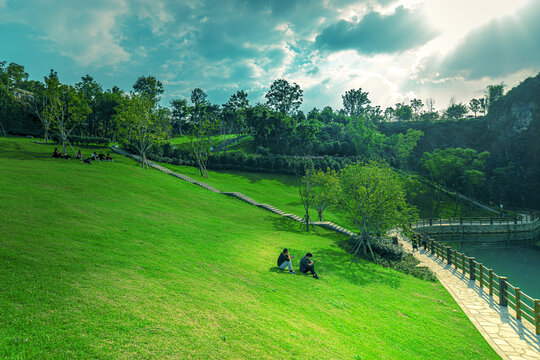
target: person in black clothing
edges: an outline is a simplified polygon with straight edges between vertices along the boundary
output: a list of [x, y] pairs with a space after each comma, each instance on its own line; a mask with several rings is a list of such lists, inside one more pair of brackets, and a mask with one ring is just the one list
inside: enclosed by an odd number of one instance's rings
[[105, 156], [101, 151], [98, 156], [98, 160], [100, 161], [104, 161], [105, 160]]
[[54, 158], [61, 158], [61, 154], [59, 152], [57, 148], [55, 148], [52, 156]]
[[278, 258], [277, 264], [279, 268], [279, 269], [283, 270], [288, 267], [289, 269], [289, 273], [294, 274], [295, 274], [294, 269], [293, 271], [291, 259], [294, 257], [289, 254], [289, 252], [287, 248], [285, 248]]
[[311, 273], [315, 279], [319, 279], [319, 278], [314, 269], [314, 261], [311, 260], [312, 256], [312, 254], [308, 252], [301, 260], [300, 263], [300, 271], [304, 273], [311, 272]]

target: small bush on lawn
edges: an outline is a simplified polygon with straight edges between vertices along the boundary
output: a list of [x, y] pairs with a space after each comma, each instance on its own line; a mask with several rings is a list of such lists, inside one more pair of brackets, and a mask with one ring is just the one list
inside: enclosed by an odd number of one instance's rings
[[[371, 245], [376, 259], [373, 259], [368, 255], [367, 259], [385, 267], [394, 269], [403, 273], [411, 275], [429, 281], [435, 281], [436, 278], [432, 271], [427, 268], [417, 266], [420, 262], [411, 254], [406, 253], [401, 246], [392, 244], [392, 241], [388, 238], [376, 236], [372, 236], [370, 239]], [[350, 238], [348, 242], [344, 244], [347, 251], [351, 252], [358, 241], [358, 234]]]

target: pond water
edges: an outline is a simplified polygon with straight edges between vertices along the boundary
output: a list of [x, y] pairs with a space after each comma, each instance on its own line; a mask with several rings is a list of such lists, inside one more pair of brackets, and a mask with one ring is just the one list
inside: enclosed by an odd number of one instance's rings
[[521, 291], [534, 298], [540, 299], [540, 232], [535, 233], [515, 234], [472, 234], [433, 236], [432, 237], [445, 243], [470, 257], [475, 257], [477, 261], [494, 270], [497, 275], [506, 276], [508, 280], [513, 286], [521, 288]]

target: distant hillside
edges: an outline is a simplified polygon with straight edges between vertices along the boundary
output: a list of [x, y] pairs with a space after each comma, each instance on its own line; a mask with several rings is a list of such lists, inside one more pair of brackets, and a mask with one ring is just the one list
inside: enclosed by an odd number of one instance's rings
[[515, 207], [527, 207], [540, 209], [540, 73], [535, 77], [526, 79], [493, 104], [487, 116], [476, 119], [464, 119], [456, 121], [401, 123], [388, 123], [380, 125], [381, 131], [388, 135], [405, 131], [409, 128], [422, 130], [425, 134], [415, 150], [415, 157], [418, 161], [424, 152], [430, 152], [437, 148], [460, 147], [464, 148], [468, 147], [481, 151], [489, 151], [491, 155], [487, 164], [487, 185], [483, 196], [485, 200], [502, 201]]

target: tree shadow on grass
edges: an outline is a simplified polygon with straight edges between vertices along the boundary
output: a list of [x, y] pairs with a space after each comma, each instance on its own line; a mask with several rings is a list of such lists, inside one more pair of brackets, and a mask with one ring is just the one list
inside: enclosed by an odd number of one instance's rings
[[[293, 254], [303, 256], [307, 251], [312, 252], [316, 261], [315, 270], [323, 277], [325, 273], [336, 275], [345, 280], [356, 285], [363, 285], [371, 283], [381, 283], [394, 288], [400, 287], [401, 278], [401, 274], [384, 268], [358, 256], [353, 256], [338, 245], [346, 241], [346, 236], [338, 233], [325, 231], [319, 228], [319, 235], [331, 240], [334, 245], [330, 248], [320, 248], [304, 249], [297, 251], [293, 249], [289, 249]], [[301, 228], [301, 224], [284, 217], [277, 217], [271, 221], [273, 230], [280, 232], [291, 232], [301, 234], [307, 233]], [[294, 267], [298, 267], [299, 258], [295, 258], [293, 262]], [[311, 236], [318, 236], [314, 231], [310, 231]]]
[[393, 288], [400, 288], [401, 278], [399, 273], [387, 270], [379, 266], [359, 257], [350, 255], [335, 245], [335, 249], [315, 249], [312, 251], [314, 255], [314, 259], [319, 260], [316, 269], [322, 277], [325, 272], [335, 275], [349, 282], [360, 286], [373, 283], [379, 283], [384, 284]]

